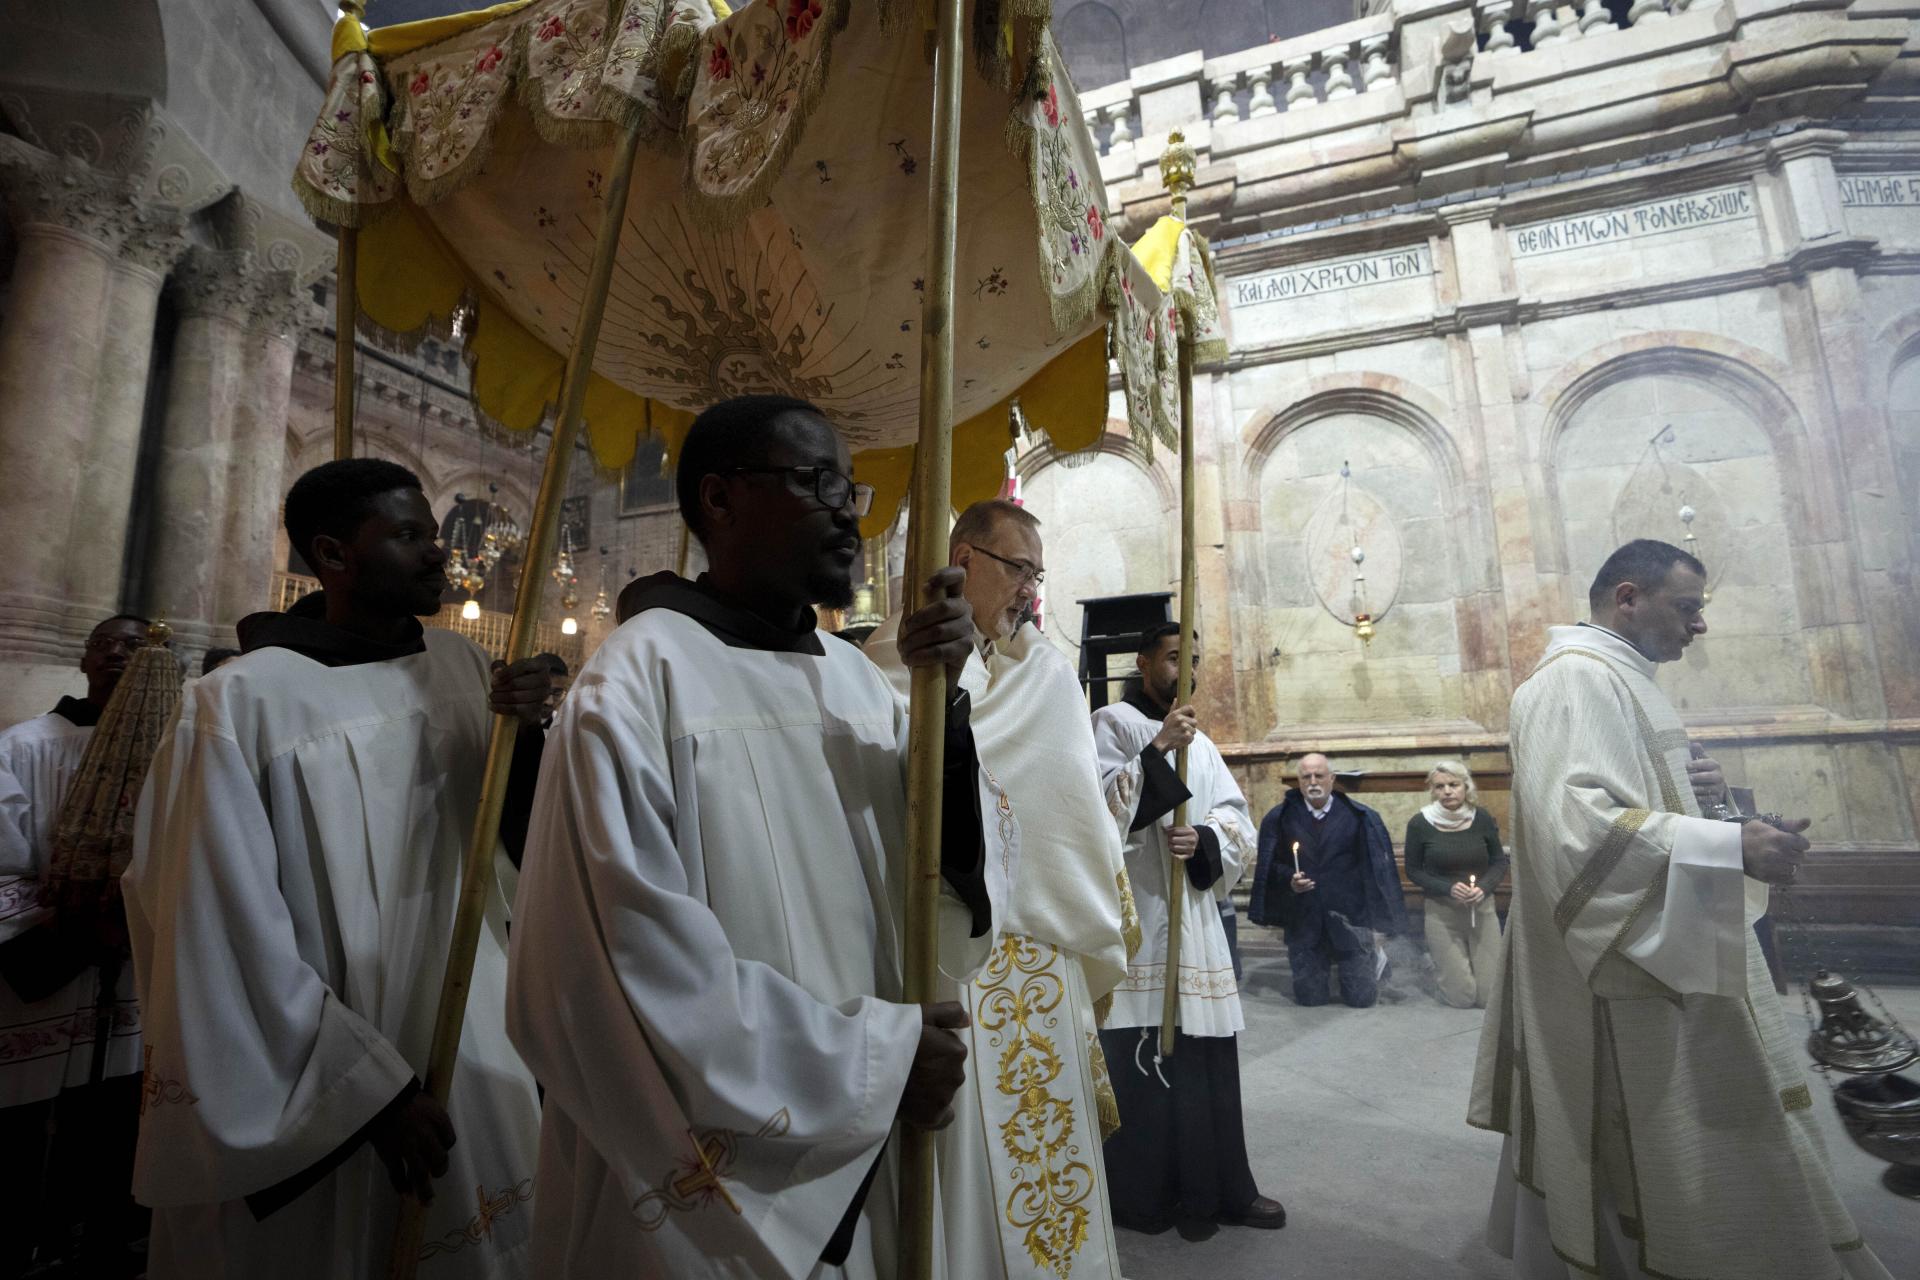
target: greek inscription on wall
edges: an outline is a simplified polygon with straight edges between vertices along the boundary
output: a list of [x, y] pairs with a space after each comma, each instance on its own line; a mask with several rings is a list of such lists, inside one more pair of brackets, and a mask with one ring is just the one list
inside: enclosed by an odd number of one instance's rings
[[1845, 175], [1837, 178], [1843, 207], [1897, 207], [1920, 206], [1920, 174], [1902, 173]]
[[1753, 219], [1755, 211], [1750, 187], [1742, 184], [1630, 206], [1537, 223], [1512, 229], [1509, 233], [1513, 256], [1520, 258], [1577, 250], [1698, 227]]
[[1243, 308], [1429, 276], [1432, 272], [1431, 255], [1426, 245], [1361, 258], [1310, 264], [1229, 280], [1231, 306]]

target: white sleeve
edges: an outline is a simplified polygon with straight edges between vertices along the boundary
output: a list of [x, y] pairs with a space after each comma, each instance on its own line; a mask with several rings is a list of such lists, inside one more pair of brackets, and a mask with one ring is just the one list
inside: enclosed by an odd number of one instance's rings
[[307, 1169], [350, 1139], [415, 1077], [406, 1059], [364, 1019], [347, 1007], [301, 955], [292, 914], [280, 889], [276, 838], [256, 780], [234, 739], [183, 721], [155, 758], [137, 811], [132, 860], [123, 881], [148, 1061], [150, 1099], [142, 1117], [133, 1188], [139, 1202], [154, 1207], [227, 1201], [265, 1189]]
[[5, 941], [24, 933], [50, 916], [39, 904], [40, 880], [34, 854], [34, 819], [27, 781], [20, 776], [12, 753], [0, 754], [0, 941]]
[[1668, 873], [1661, 892], [1637, 918], [1621, 948], [1621, 953], [1677, 992], [1744, 997], [1747, 991], [1746, 954], [1746, 889], [1740, 825], [1728, 822], [1685, 818], [1675, 821]]
[[1219, 839], [1223, 873], [1211, 891], [1223, 902], [1257, 856], [1257, 831], [1243, 795], [1218, 751], [1209, 743], [1206, 758], [1211, 766], [1211, 806], [1205, 817], [1206, 824], [1214, 829]]

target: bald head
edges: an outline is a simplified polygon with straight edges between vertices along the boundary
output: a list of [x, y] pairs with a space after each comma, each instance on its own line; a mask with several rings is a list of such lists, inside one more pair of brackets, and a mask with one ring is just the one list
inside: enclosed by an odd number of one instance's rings
[[1309, 753], [1300, 759], [1298, 767], [1298, 778], [1301, 791], [1312, 807], [1317, 809], [1325, 807], [1333, 792], [1333, 769], [1330, 759], [1322, 753]]

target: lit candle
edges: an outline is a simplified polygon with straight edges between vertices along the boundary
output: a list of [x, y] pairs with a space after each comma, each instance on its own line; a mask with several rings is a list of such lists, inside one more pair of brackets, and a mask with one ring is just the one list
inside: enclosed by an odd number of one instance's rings
[[1294, 866], [1294, 871], [1296, 875], [1300, 875], [1300, 868], [1298, 856], [1299, 848], [1299, 842], [1292, 843], [1292, 854]]
[[1470, 873], [1469, 882], [1469, 889], [1477, 891], [1477, 875]]

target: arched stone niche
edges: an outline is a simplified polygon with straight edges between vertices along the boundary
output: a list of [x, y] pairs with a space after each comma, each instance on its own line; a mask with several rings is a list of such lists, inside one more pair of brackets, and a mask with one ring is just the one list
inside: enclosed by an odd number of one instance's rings
[[1045, 632], [1077, 663], [1081, 630], [1081, 598], [1177, 590], [1179, 527], [1177, 496], [1168, 475], [1125, 436], [1109, 432], [1091, 449], [1062, 457], [1044, 444], [1024, 454], [1018, 465], [1023, 503], [1041, 520], [1047, 571], [1041, 602]]
[[[1344, 387], [1318, 393], [1268, 418], [1250, 439], [1246, 467], [1259, 510], [1259, 582], [1235, 585], [1244, 615], [1235, 622], [1254, 666], [1265, 668], [1271, 681], [1275, 722], [1267, 733], [1294, 735], [1304, 728], [1334, 731], [1473, 725], [1467, 673], [1488, 663], [1462, 637], [1462, 609], [1480, 605], [1482, 571], [1473, 547], [1478, 521], [1462, 511], [1459, 460], [1435, 415], [1408, 399], [1369, 387]], [[1349, 555], [1356, 538], [1367, 552], [1365, 601], [1377, 621], [1372, 646], [1364, 648], [1352, 627], [1354, 566]]]
[[1781, 441], [1797, 437], [1800, 425], [1792, 407], [1759, 371], [1722, 355], [1661, 347], [1610, 360], [1573, 384], [1549, 412], [1547, 471], [1559, 522], [1559, 554], [1577, 607], [1606, 555], [1626, 541], [1644, 536], [1684, 546], [1683, 506], [1693, 509], [1696, 552], [1707, 566], [1712, 599], [1705, 613], [1710, 633], [1661, 677], [1678, 708], [1692, 713], [1811, 705], [1818, 701], [1802, 632], [1789, 499], [1779, 460]]

